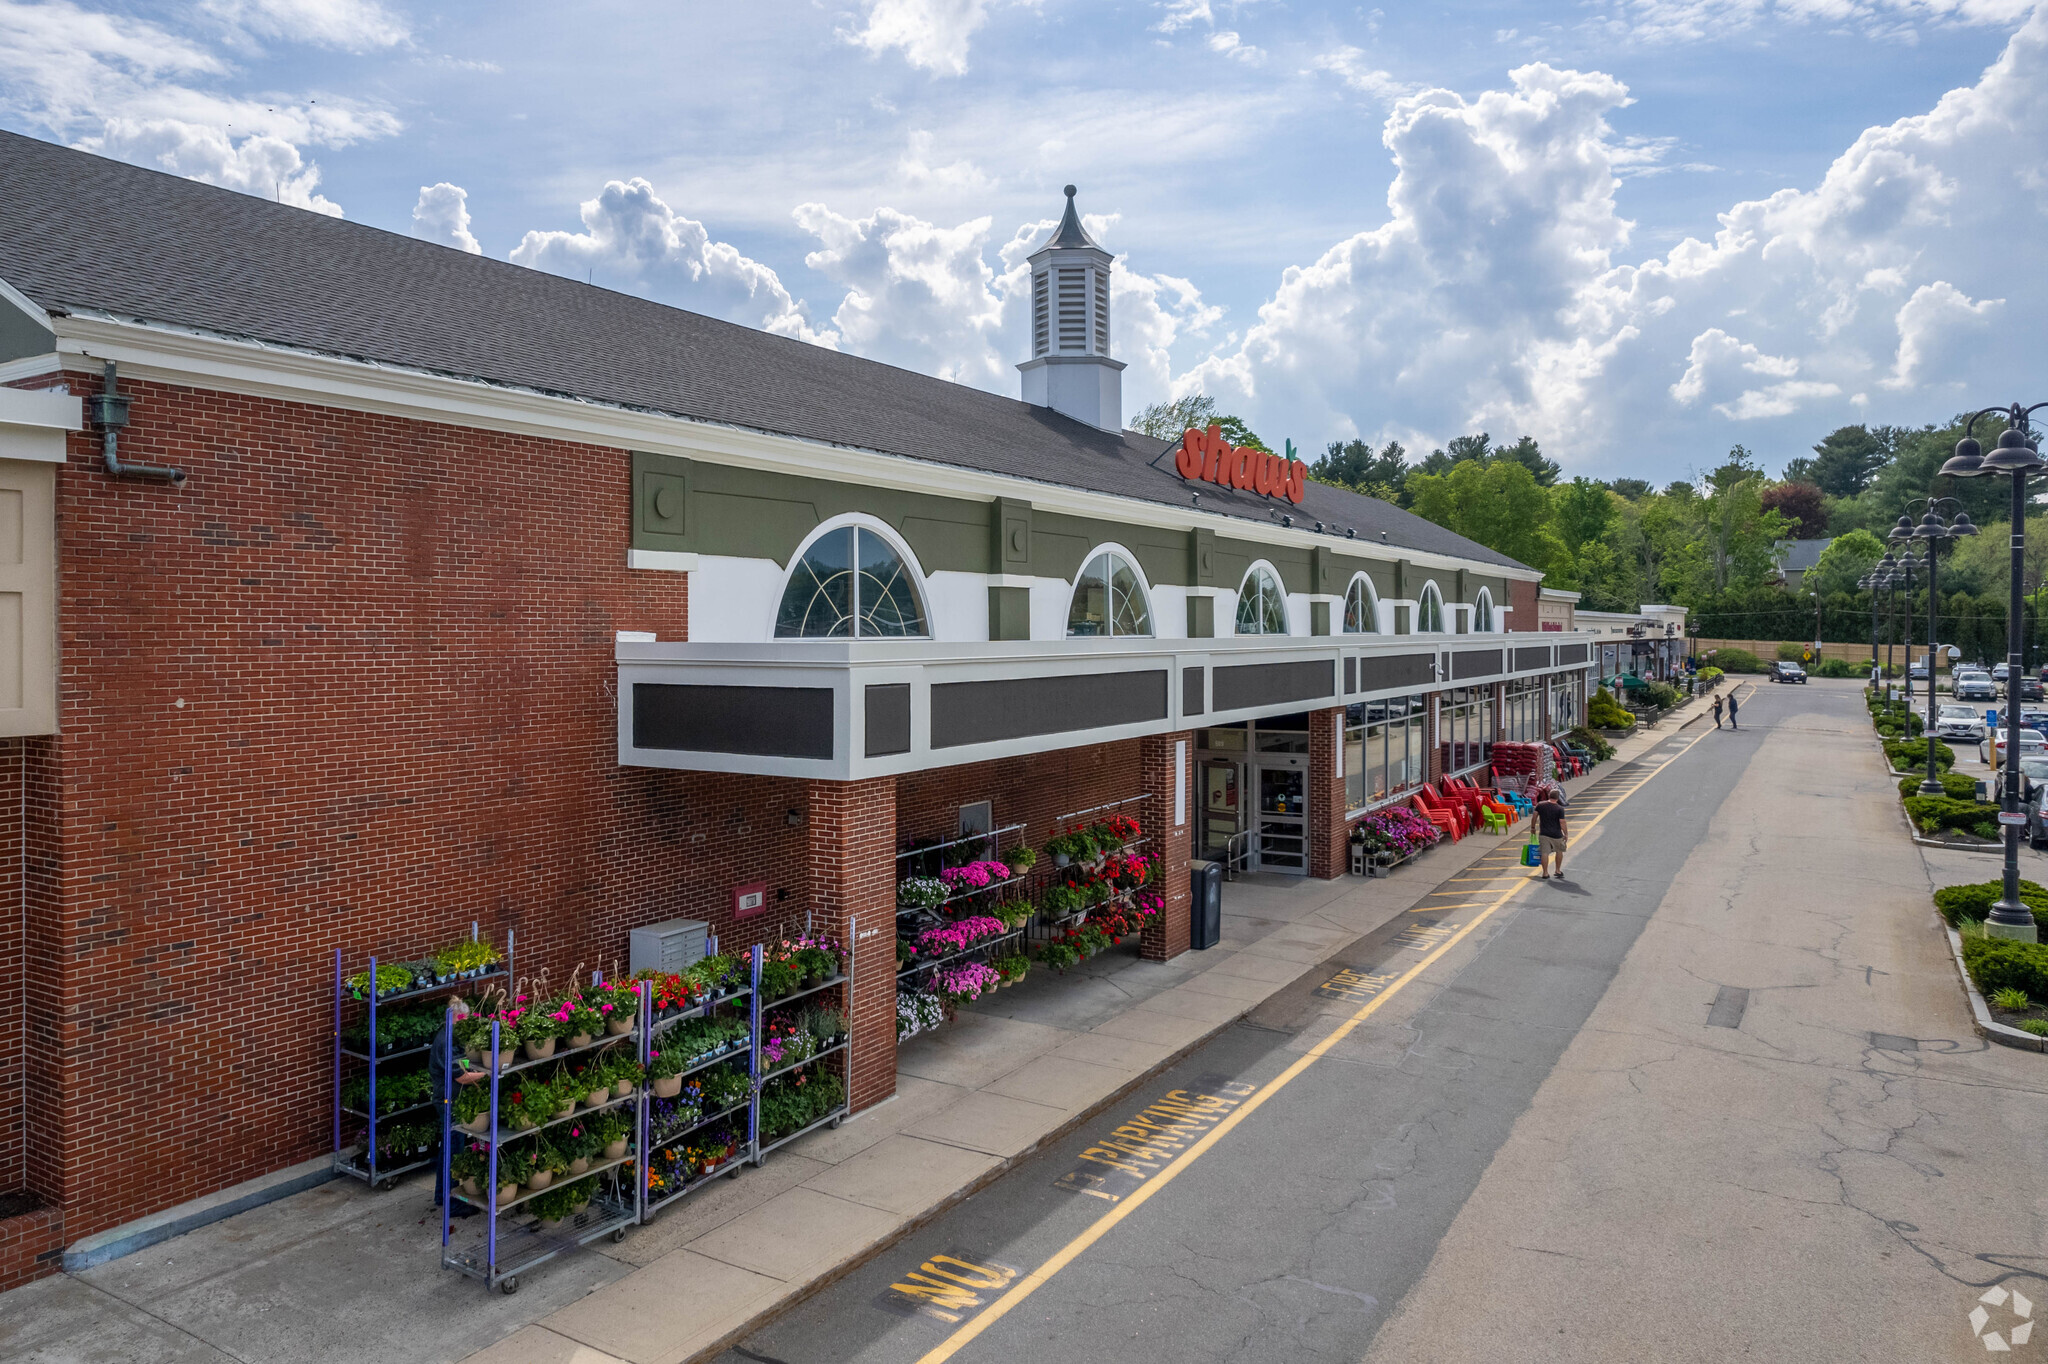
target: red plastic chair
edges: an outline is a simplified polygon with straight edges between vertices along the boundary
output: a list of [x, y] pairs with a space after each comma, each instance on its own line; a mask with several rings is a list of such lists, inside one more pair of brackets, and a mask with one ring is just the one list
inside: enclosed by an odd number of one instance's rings
[[1458, 826], [1458, 821], [1449, 811], [1429, 805], [1418, 793], [1411, 801], [1413, 808], [1437, 826], [1450, 841], [1455, 842], [1462, 836]]
[[1431, 785], [1424, 784], [1417, 793], [1415, 799], [1423, 804], [1434, 815], [1441, 814], [1449, 818], [1460, 838], [1469, 831], [1469, 824], [1464, 810], [1444, 800]]

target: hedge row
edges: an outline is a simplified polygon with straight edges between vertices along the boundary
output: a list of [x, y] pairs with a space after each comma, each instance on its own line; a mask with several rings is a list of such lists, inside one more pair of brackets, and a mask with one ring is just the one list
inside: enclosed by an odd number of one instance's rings
[[[1974, 801], [1976, 797], [1976, 779], [1938, 770], [1938, 774], [1946, 797], [1962, 801]], [[1901, 778], [1899, 787], [1901, 798], [1913, 798], [1919, 794], [1918, 787], [1923, 778], [1918, 775]]]
[[[1895, 772], [1924, 768], [1927, 760], [1926, 741], [1921, 739], [1907, 740], [1893, 740], [1885, 742], [1884, 750]], [[1946, 770], [1954, 765], [1954, 752], [1948, 745], [1936, 739], [1934, 745], [1937, 770]]]
[[1971, 936], [1963, 939], [1964, 964], [1980, 993], [1989, 996], [2000, 989], [2013, 988], [2024, 992], [2032, 1000], [2048, 1000], [2048, 944], [2020, 942]]
[[[1952, 927], [1967, 921], [1981, 921], [1989, 917], [1992, 905], [2003, 895], [2003, 880], [1943, 887], [1934, 893], [1934, 903], [1939, 913]], [[2021, 880], [2020, 897], [2033, 913], [2043, 932], [2048, 934], [2048, 890], [2030, 880]], [[2036, 997], [2048, 1000], [2048, 994]]]
[[1943, 829], [1964, 829], [1985, 838], [1995, 838], [1999, 829], [1995, 821], [2000, 808], [1993, 803], [1954, 799], [1948, 796], [1915, 796], [1906, 797], [1904, 804], [1908, 816], [1923, 833], [1933, 833]]

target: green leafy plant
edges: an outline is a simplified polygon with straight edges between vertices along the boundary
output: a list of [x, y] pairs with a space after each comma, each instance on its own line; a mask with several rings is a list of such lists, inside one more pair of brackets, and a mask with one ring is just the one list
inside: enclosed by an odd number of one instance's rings
[[1727, 674], [1761, 674], [1767, 671], [1767, 665], [1754, 654], [1744, 650], [1723, 647], [1714, 654], [1715, 665]]
[[437, 973], [445, 977], [457, 976], [465, 972], [485, 970], [498, 964], [503, 959], [500, 951], [488, 943], [479, 941], [463, 941], [439, 949], [432, 959]]
[[514, 1142], [501, 1148], [498, 1155], [498, 1176], [501, 1182], [523, 1184], [531, 1177], [534, 1167], [534, 1149], [530, 1142]]
[[[1884, 746], [1885, 752], [1895, 771], [1910, 771], [1916, 769], [1924, 769], [1926, 762], [1926, 741], [1920, 739], [1888, 741]], [[1935, 739], [1934, 746], [1937, 770], [1951, 768], [1954, 762], [1954, 752], [1947, 744]]]
[[1587, 715], [1590, 725], [1601, 729], [1624, 730], [1632, 729], [1636, 722], [1635, 716], [1619, 704], [1606, 690], [1596, 690], [1587, 704]]
[[698, 1079], [705, 1112], [712, 1113], [723, 1111], [743, 1101], [752, 1091], [752, 1080], [742, 1071], [730, 1065], [719, 1065], [708, 1070]]
[[608, 1109], [592, 1115], [582, 1128], [600, 1148], [629, 1137], [632, 1130], [631, 1119], [625, 1109]]
[[792, 992], [799, 987], [800, 978], [795, 968], [785, 962], [763, 962], [761, 973], [761, 987], [763, 998], [774, 999]]
[[[1975, 800], [1976, 780], [1966, 776], [1941, 771], [1938, 767], [1937, 775], [1943, 786], [1945, 796], [1959, 800]], [[1908, 776], [1900, 779], [1899, 790], [1902, 798], [1917, 795], [1921, 776]]]
[[[379, 997], [407, 989], [414, 981], [413, 973], [405, 967], [380, 965], [376, 969], [376, 992]], [[363, 971], [348, 977], [344, 982], [345, 989], [353, 997], [360, 1000], [369, 998], [371, 986], [369, 972]]]
[[[1981, 921], [1989, 917], [1991, 907], [2003, 894], [2002, 880], [1942, 887], [1934, 893], [1933, 900], [1938, 911], [1951, 926], [1958, 926], [1967, 921]], [[2031, 911], [2044, 934], [2048, 934], [2048, 890], [2030, 880], [2021, 880], [2020, 899]]]
[[2009, 1011], [2025, 1010], [2031, 1006], [2031, 1001], [2024, 990], [2010, 987], [1994, 990], [1989, 997], [1989, 1002], [1998, 1008]]
[[1048, 888], [1041, 896], [1041, 907], [1049, 918], [1060, 918], [1076, 912], [1087, 904], [1086, 895], [1080, 888], [1064, 884], [1058, 884]]
[[820, 1050], [835, 1044], [847, 1031], [846, 1015], [839, 1010], [822, 1007], [804, 1010], [797, 1016], [797, 1023], [814, 1037]]
[[2038, 1037], [2048, 1037], [2048, 1019], [2030, 1019], [2021, 1022], [2018, 1026], [2021, 1030]]
[[1996, 813], [1996, 806], [1971, 800], [1958, 800], [1945, 796], [1908, 796], [1904, 802], [1906, 812], [1917, 828], [1926, 833], [1934, 833], [1946, 829], [1961, 829], [1974, 831], [1978, 825], [1991, 822]]
[[491, 1095], [488, 1081], [464, 1086], [456, 1086], [452, 1104], [452, 1116], [458, 1124], [471, 1124], [489, 1113]]
[[2031, 998], [2048, 999], [2048, 944], [2022, 942], [1971, 935], [1963, 938], [1963, 952], [1965, 965], [1980, 992], [1988, 996], [2002, 989], [2018, 990]]
[[1845, 660], [1834, 658], [1824, 658], [1812, 670], [1814, 674], [1826, 678], [1838, 678], [1842, 679], [1865, 676], [1865, 670]]
[[1038, 853], [1030, 847], [1019, 847], [1002, 857], [1014, 874], [1021, 875], [1031, 869], [1038, 860]]

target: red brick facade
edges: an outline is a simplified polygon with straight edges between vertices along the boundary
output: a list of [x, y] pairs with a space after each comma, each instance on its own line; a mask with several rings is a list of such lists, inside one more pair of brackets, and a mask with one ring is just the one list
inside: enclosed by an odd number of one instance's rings
[[[814, 827], [804, 781], [621, 768], [615, 756], [615, 629], [686, 633], [687, 577], [626, 569], [629, 505], [627, 452], [146, 383], [123, 383], [135, 402], [124, 454], [188, 470], [182, 489], [108, 480], [91, 436], [77, 434], [58, 477], [61, 737], [18, 742], [0, 757], [0, 893], [25, 902], [0, 938], [9, 989], [27, 989], [27, 1076], [0, 1098], [10, 1116], [0, 1167], [57, 1209], [72, 1240], [323, 1152], [328, 1146], [332, 957], [415, 956], [478, 927], [495, 940], [516, 929], [521, 975], [625, 960], [627, 927], [681, 915], [709, 919], [730, 951], [803, 921]], [[767, 879], [771, 914], [733, 925], [730, 887]], [[23, 1015], [19, 997], [0, 1005], [12, 1030]], [[886, 819], [872, 845], [886, 852], [894, 830]]]
[[1348, 873], [1349, 822], [1346, 818], [1345, 784], [1338, 760], [1345, 709], [1337, 707], [1309, 712], [1308, 836], [1309, 876], [1329, 880]]
[[1144, 850], [1163, 858], [1163, 876], [1154, 888], [1164, 897], [1165, 905], [1145, 926], [1139, 953], [1147, 960], [1168, 960], [1189, 950], [1191, 897], [1188, 868], [1194, 816], [1193, 774], [1195, 744], [1192, 730], [1149, 737], [1139, 742], [1139, 762], [1143, 788], [1151, 794], [1144, 822], [1153, 841]]
[[863, 1108], [894, 1095], [896, 1068], [895, 881], [892, 873], [896, 823], [896, 778], [884, 777], [844, 783], [809, 782], [807, 868], [817, 928], [850, 944], [852, 962], [849, 1014], [853, 1064], [849, 1089], [853, 1108]]
[[1539, 617], [1540, 583], [1512, 579], [1508, 584], [1510, 612], [1506, 619], [1506, 629], [1511, 632], [1536, 632], [1540, 630]]

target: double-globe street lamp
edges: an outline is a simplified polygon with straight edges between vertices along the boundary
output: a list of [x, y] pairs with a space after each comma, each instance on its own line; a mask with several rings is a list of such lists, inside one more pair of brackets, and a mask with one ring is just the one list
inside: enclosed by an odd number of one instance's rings
[[[1926, 773], [1919, 788], [1920, 794], [1939, 795], [1944, 793], [1935, 762], [1935, 737], [1937, 725], [1937, 699], [1935, 677], [1938, 623], [1938, 550], [1946, 543], [1978, 534], [1978, 530], [1955, 498], [1926, 498], [1907, 505], [1924, 505], [1924, 514], [1916, 525], [1909, 514], [1902, 514], [1890, 534], [1890, 542], [1903, 546], [1913, 541], [1925, 542], [1925, 559], [1929, 597], [1928, 610], [1927, 662], [1928, 666], [1927, 701], [1923, 740], [1926, 756]], [[1943, 520], [1943, 510], [1958, 507], [1952, 520]]]
[[[2007, 737], [2000, 822], [2005, 837], [2003, 894], [1992, 907], [1984, 925], [1986, 936], [2032, 942], [2038, 939], [2032, 912], [2020, 899], [2018, 850], [2025, 819], [2021, 806], [2019, 761], [2020, 684], [2022, 645], [2022, 580], [2024, 575], [2026, 478], [2048, 467], [2036, 449], [2029, 424], [2032, 413], [2048, 406], [2044, 402], [2027, 408], [2017, 404], [1983, 409], [1967, 419], [1965, 435], [1939, 473], [1951, 477], [2010, 476], [2011, 553], [2009, 590], [2006, 719]], [[1974, 436], [1975, 422], [1996, 412], [2005, 415], [2009, 421], [1990, 454], [1984, 454]]]
[[1867, 591], [1870, 595], [1872, 610], [1871, 633], [1872, 662], [1870, 676], [1870, 687], [1873, 692], [1881, 691], [1883, 674], [1880, 667], [1878, 651], [1879, 616], [1879, 593], [1882, 576], [1874, 565], [1872, 570], [1859, 579], [1856, 585], [1861, 590]]
[[[1910, 623], [1911, 599], [1916, 576], [1925, 566], [1920, 559], [1903, 549], [1897, 557], [1888, 551], [1877, 565], [1873, 574], [1880, 588], [1890, 594], [1887, 613], [1892, 623], [1887, 630], [1887, 672], [1890, 666], [1890, 636], [1894, 633], [1907, 634], [1896, 630], [1898, 594], [1902, 589], [1906, 594], [1908, 622]], [[1904, 639], [1906, 654], [1905, 691], [1909, 712], [1914, 697], [1913, 678], [1911, 670], [1910, 637]]]

